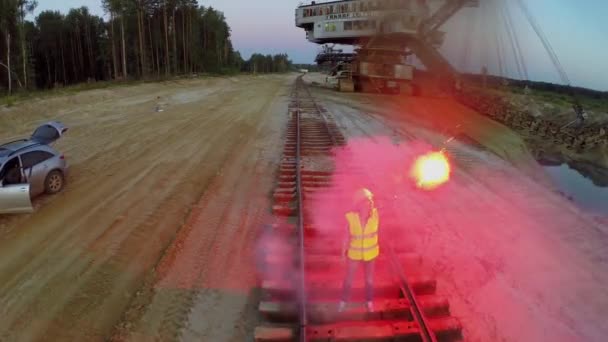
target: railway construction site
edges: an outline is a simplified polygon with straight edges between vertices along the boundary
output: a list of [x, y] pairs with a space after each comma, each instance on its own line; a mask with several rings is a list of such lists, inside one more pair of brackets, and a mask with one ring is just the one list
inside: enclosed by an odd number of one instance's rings
[[[112, 62], [98, 60], [107, 75], [97, 72], [90, 39], [87, 60], [67, 71], [61, 30], [61, 69], [39, 45], [36, 78], [39, 87], [58, 86], [58, 75], [109, 77], [127, 76], [129, 69], [145, 80], [148, 72], [164, 73], [166, 81], [125, 85], [38, 98], [1, 108], [0, 115], [0, 153], [0, 213], [0, 225], [0, 341], [588, 341], [604, 341], [608, 331], [608, 223], [605, 198], [570, 191], [547, 165], [578, 170], [577, 186], [607, 183], [608, 120], [602, 112], [606, 93], [574, 87], [542, 30], [524, 2], [464, 0], [394, 1], [345, 0], [298, 5], [294, 21], [310, 43], [325, 44], [314, 73], [293, 66], [286, 55], [253, 55], [246, 63], [232, 47], [227, 24], [212, 32], [208, 23], [222, 24], [226, 17], [212, 9], [184, 4], [167, 19], [167, 4], [136, 9], [138, 53], [127, 57], [123, 17], [120, 13], [121, 53], [114, 35], [114, 16], [125, 9], [110, 4]], [[495, 45], [482, 47], [481, 55], [497, 57], [498, 63], [480, 59], [473, 72], [459, 71], [440, 49], [449, 38], [441, 29], [466, 37], [447, 22], [458, 14], [491, 22], [463, 42], [478, 44], [485, 33]], [[530, 26], [564, 85], [531, 82], [513, 22]], [[235, 71], [234, 76], [200, 75], [213, 61], [218, 71]], [[334, 44], [353, 45], [353, 53], [339, 50]], [[14, 82], [8, 62], [8, 95]], [[199, 39], [187, 44], [193, 30], [190, 16]], [[37, 21], [41, 31], [52, 32], [42, 19]], [[63, 19], [57, 11], [41, 17]]]
[[[414, 306], [407, 294], [414, 294], [429, 331], [441, 338], [461, 337], [468, 341], [600, 341], [607, 333], [608, 302], [607, 227], [581, 211], [546, 183], [520, 137], [506, 127], [449, 99], [343, 93], [311, 85], [323, 77], [312, 73], [297, 82], [298, 74], [187, 80], [90, 91], [24, 103], [3, 111], [0, 138], [7, 140], [28, 134], [37, 123], [56, 118], [71, 128], [58, 144], [71, 166], [64, 193], [35, 200], [33, 214], [0, 217], [0, 340], [243, 341], [269, 336], [289, 341], [305, 330], [310, 340], [339, 340], [362, 340], [356, 336], [411, 337], [420, 333], [417, 316], [408, 314]], [[374, 311], [370, 314], [359, 304], [363, 284], [358, 273], [353, 284], [353, 302], [340, 314], [337, 309], [345, 270], [334, 233], [345, 227], [339, 210], [344, 209], [334, 187], [354, 175], [364, 175], [374, 192], [381, 217], [380, 239], [381, 253], [376, 272]], [[448, 185], [429, 193], [407, 185], [407, 159], [419, 149], [442, 147], [456, 122], [462, 122], [461, 131], [481, 143], [473, 145], [460, 138], [446, 145], [454, 172]], [[297, 305], [303, 292], [306, 305]]]

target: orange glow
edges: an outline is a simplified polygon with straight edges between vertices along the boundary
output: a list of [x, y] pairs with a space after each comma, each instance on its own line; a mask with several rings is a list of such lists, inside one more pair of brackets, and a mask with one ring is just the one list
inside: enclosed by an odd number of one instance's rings
[[432, 190], [447, 182], [450, 178], [451, 168], [448, 160], [444, 153], [440, 152], [432, 152], [418, 158], [415, 162], [413, 167], [412, 174], [418, 187], [425, 190]]

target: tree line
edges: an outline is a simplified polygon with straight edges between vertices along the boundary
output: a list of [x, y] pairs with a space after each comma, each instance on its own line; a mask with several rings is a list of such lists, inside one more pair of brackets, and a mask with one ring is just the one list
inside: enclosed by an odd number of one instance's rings
[[309, 72], [319, 72], [322, 70], [320, 66], [317, 64], [294, 64], [293, 66], [294, 70], [301, 70], [303, 69], [308, 71]]
[[293, 63], [289, 59], [288, 54], [265, 55], [254, 53], [248, 61], [243, 64], [242, 71], [246, 72], [259, 73], [278, 73], [285, 72], [293, 70]]
[[0, 84], [9, 94], [16, 89], [44, 89], [85, 82], [104, 80], [162, 78], [170, 76], [210, 72], [214, 73], [247, 71], [259, 73], [287, 71], [292, 67], [287, 55], [266, 56], [255, 54], [246, 62], [232, 46], [230, 28], [223, 13], [211, 7], [200, 6], [196, 0], [101, 0], [107, 14], [106, 18], [91, 14], [87, 7], [71, 9], [67, 14], [49, 10], [41, 12], [33, 21], [27, 19], [37, 6], [36, 0], [0, 0]]
[[[505, 85], [506, 83], [514, 87], [523, 89], [526, 86], [533, 90], [537, 90], [551, 92], [569, 96], [576, 95], [601, 100], [608, 100], [608, 91], [602, 91], [586, 88], [552, 83], [548, 82], [525, 80], [515, 79], [492, 75], [486, 75], [486, 81], [487, 85], [494, 88], [498, 88]], [[483, 84], [484, 76], [479, 74], [463, 74], [463, 78], [468, 82], [477, 85]]]

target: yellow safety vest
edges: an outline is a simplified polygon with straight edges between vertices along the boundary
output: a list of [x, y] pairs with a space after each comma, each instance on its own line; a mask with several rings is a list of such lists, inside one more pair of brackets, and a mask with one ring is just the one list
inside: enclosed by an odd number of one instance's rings
[[378, 210], [374, 207], [364, 227], [362, 227], [361, 221], [358, 213], [354, 212], [349, 212], [346, 214], [346, 218], [349, 224], [350, 236], [350, 243], [348, 251], [348, 256], [351, 260], [358, 261], [373, 261], [379, 254], [378, 234], [379, 220]]

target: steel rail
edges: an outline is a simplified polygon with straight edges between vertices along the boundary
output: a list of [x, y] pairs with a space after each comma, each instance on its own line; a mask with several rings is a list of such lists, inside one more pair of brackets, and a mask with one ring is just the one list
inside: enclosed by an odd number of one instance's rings
[[[296, 189], [298, 205], [298, 218], [297, 222], [299, 239], [299, 264], [300, 270], [299, 289], [298, 287], [300, 305], [299, 310], [299, 316], [300, 342], [307, 342], [307, 336], [306, 331], [307, 323], [307, 304], [306, 279], [304, 240], [305, 236], [304, 231], [304, 219], [303, 204], [302, 183], [301, 160], [301, 140], [302, 140], [300, 99], [298, 91], [298, 83], [296, 83], [296, 99], [298, 107], [295, 113], [296, 129]], [[297, 80], [301, 82], [301, 77]]]
[[301, 273], [299, 281], [298, 296], [300, 301], [299, 316], [300, 342], [307, 342], [307, 336], [306, 329], [308, 324], [307, 309], [306, 277], [305, 262], [305, 252], [304, 241], [305, 237], [304, 230], [304, 218], [303, 201], [301, 156], [302, 142], [301, 115], [301, 103], [300, 90], [304, 91], [308, 101], [312, 103], [317, 114], [322, 118], [327, 134], [331, 140], [333, 146], [337, 146], [337, 142], [330, 129], [329, 124], [321, 109], [314, 99], [303, 79], [301, 75], [296, 82], [295, 92], [297, 107], [296, 118], [296, 189], [298, 205], [298, 219], [299, 251], [299, 265]]
[[389, 258], [392, 267], [399, 281], [399, 285], [402, 293], [406, 296], [406, 299], [410, 302], [412, 315], [420, 330], [420, 335], [423, 342], [438, 342], [435, 334], [429, 327], [428, 321], [425, 316], [421, 308], [411, 287], [407, 277], [400, 266], [395, 252], [394, 251], [393, 246], [389, 246]]

